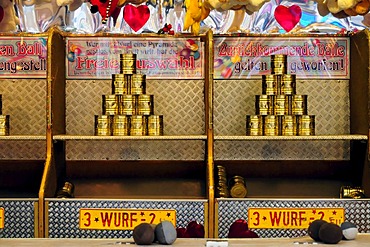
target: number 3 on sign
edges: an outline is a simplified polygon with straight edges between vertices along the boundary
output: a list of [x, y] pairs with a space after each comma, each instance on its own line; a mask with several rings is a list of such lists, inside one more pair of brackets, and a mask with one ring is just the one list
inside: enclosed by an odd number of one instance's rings
[[253, 215], [251, 219], [252, 219], [254, 220], [252, 224], [255, 226], [259, 226], [260, 224], [260, 213], [256, 211], [257, 212], [253, 212]]

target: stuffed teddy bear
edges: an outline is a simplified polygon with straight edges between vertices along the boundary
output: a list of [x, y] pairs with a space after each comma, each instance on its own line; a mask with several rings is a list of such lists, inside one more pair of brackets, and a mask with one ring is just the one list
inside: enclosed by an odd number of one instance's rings
[[251, 14], [259, 10], [262, 6], [262, 5], [271, 0], [202, 0], [185, 0], [185, 4], [187, 11], [185, 17], [184, 30], [187, 30], [191, 27], [192, 32], [195, 34], [199, 33], [200, 26], [200, 22], [206, 18], [209, 14], [211, 10], [223, 11], [232, 10], [238, 11], [234, 14], [242, 15], [244, 18], [244, 14], [239, 11], [243, 9], [246, 13]]
[[17, 31], [17, 27], [19, 24], [19, 19], [16, 14], [13, 0], [0, 0], [0, 5], [2, 12], [2, 16], [0, 16], [0, 32], [13, 32]]
[[219, 11], [234, 10], [245, 8], [248, 14], [257, 11], [261, 8], [263, 4], [269, 1], [270, 0], [205, 0], [206, 5], [210, 5], [211, 9], [215, 9]]
[[187, 11], [185, 15], [184, 26], [184, 30], [188, 30], [191, 26], [191, 30], [193, 34], [198, 34], [200, 30], [200, 22], [206, 18], [209, 14], [210, 12], [210, 8], [209, 8], [200, 0], [185, 0], [185, 6], [187, 10]]
[[334, 16], [338, 18], [344, 18], [349, 16], [364, 15], [368, 13], [370, 9], [370, 1], [368, 0], [316, 0], [317, 4], [317, 8], [320, 15], [324, 16], [330, 13]]

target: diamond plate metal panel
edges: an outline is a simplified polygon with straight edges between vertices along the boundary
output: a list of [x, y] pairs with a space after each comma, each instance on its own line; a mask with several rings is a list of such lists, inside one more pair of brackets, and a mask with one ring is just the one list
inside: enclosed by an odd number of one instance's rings
[[205, 154], [205, 142], [203, 141], [182, 140], [170, 141], [159, 140], [133, 141], [121, 141], [116, 140], [112, 141], [68, 141], [66, 145], [66, 156], [67, 160], [204, 160]]
[[[204, 84], [203, 80], [173, 80], [175, 81], [147, 80], [146, 94], [154, 94], [154, 113], [160, 115], [164, 115], [164, 135], [201, 135], [205, 133], [205, 125], [204, 96], [203, 92]], [[205, 145], [204, 141], [183, 141], [113, 141], [109, 142], [79, 141], [67, 141], [67, 159], [118, 160], [130, 160], [134, 159], [143, 160], [176, 160], [180, 159], [195, 160], [203, 160], [205, 156]], [[101, 104], [102, 95], [111, 93], [111, 81], [108, 80], [90, 81], [71, 80], [67, 82], [66, 90], [67, 94], [66, 103], [66, 125], [67, 134], [74, 135], [94, 135], [94, 115], [101, 114], [102, 108]]]
[[325, 141], [319, 140], [321, 141], [252, 141], [215, 141], [215, 160], [292, 160], [349, 160], [350, 156], [350, 141], [331, 141], [329, 140]]
[[0, 238], [35, 238], [35, 210], [37, 199], [33, 200], [12, 200], [0, 199], [0, 207], [4, 208], [4, 228], [0, 230]]
[[147, 201], [141, 200], [118, 200], [114, 201], [106, 200], [47, 200], [46, 201], [48, 207], [47, 216], [48, 219], [46, 227], [48, 232], [48, 237], [53, 238], [127, 238], [132, 237], [132, 231], [124, 230], [117, 230], [113, 231], [105, 230], [79, 230], [79, 208], [114, 208], [137, 209], [176, 209], [176, 225], [179, 227], [185, 227], [191, 221], [195, 220], [203, 224], [206, 220], [204, 215], [206, 202], [205, 200], [190, 201], [154, 200]]
[[10, 135], [46, 135], [46, 80], [42, 79], [0, 79], [0, 94], [2, 94], [3, 115], [10, 115]]
[[[370, 214], [370, 200], [300, 200], [276, 200], [263, 199], [259, 200], [217, 200], [218, 207], [218, 211], [215, 216], [218, 217], [218, 237], [223, 238], [227, 237], [230, 225], [236, 220], [241, 218], [248, 220], [248, 208], [254, 207], [261, 208], [328, 208], [339, 207], [345, 209], [345, 220], [354, 223], [358, 228], [359, 232], [364, 233], [370, 231], [370, 218], [368, 217]], [[293, 230], [295, 229], [256, 229], [254, 231], [262, 238], [294, 237], [307, 236], [307, 231], [303, 229]]]
[[19, 160], [41, 160], [45, 159], [46, 155], [46, 144], [45, 140], [41, 141], [23, 141], [9, 140], [4, 141], [0, 141], [0, 159]]
[[[164, 135], [201, 135], [205, 133], [205, 125], [204, 120], [205, 116], [204, 105], [204, 81], [200, 80], [148, 80], [146, 84], [146, 94], [150, 94], [154, 95], [154, 112], [155, 114], [164, 116]], [[66, 130], [68, 135], [94, 135], [94, 115], [102, 114], [102, 95], [107, 94], [111, 94], [111, 81], [107, 80], [68, 80], [66, 87]]]
[[[346, 80], [327, 80], [323, 81], [317, 80], [297, 80], [297, 94], [304, 94], [308, 95], [308, 114], [316, 116], [316, 135], [349, 134], [349, 82]], [[246, 135], [245, 122], [245, 116], [255, 114], [255, 95], [262, 94], [262, 89], [261, 80], [222, 80], [215, 81], [214, 98], [214, 123], [215, 135]]]
[[[227, 141], [215, 141], [215, 160], [232, 159], [263, 159], [312, 159], [316, 160], [329, 159], [349, 159], [349, 142], [338, 141], [324, 142], [309, 142], [305, 141], [301, 142], [295, 142], [276, 141], [272, 142], [264, 141], [233, 142]], [[349, 134], [349, 117], [350, 113], [349, 100], [349, 80], [297, 80], [297, 94], [304, 94], [308, 95], [308, 114], [315, 115], [316, 135], [332, 135]], [[255, 114], [255, 95], [262, 94], [262, 85], [261, 80], [220, 80], [215, 82], [214, 97], [214, 127], [215, 135], [246, 135], [245, 116]]]

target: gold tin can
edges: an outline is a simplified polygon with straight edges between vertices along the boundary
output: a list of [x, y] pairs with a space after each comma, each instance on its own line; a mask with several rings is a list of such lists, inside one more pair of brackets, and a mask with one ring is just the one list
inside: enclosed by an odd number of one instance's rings
[[142, 95], [138, 95], [137, 106], [137, 115], [153, 115], [154, 113], [154, 95], [140, 94]]
[[112, 94], [128, 94], [128, 84], [127, 79], [125, 75], [126, 74], [112, 74]]
[[2, 115], [2, 96], [0, 93], [0, 115]]
[[249, 136], [261, 136], [262, 134], [262, 116], [260, 115], [247, 115], [246, 118], [246, 135]]
[[269, 95], [256, 95], [255, 98], [255, 105], [256, 115], [268, 115], [270, 110], [270, 106], [269, 108], [270, 103], [270, 99]]
[[57, 192], [56, 197], [59, 198], [74, 198], [74, 187], [73, 183], [69, 182], [65, 182], [62, 188]]
[[232, 184], [230, 189], [230, 193], [231, 197], [236, 198], [245, 198], [247, 194], [247, 189], [246, 187], [244, 178], [240, 176], [234, 176], [232, 179]]
[[281, 54], [274, 54], [276, 55], [271, 55], [271, 74], [287, 74], [287, 55]]
[[112, 116], [110, 115], [95, 115], [95, 135], [98, 136], [110, 136], [112, 132]]
[[129, 94], [125, 95], [122, 95], [121, 105], [120, 110], [120, 114], [123, 115], [129, 115], [127, 116], [135, 115], [136, 113], [136, 96]]
[[297, 115], [298, 127], [298, 135], [303, 136], [315, 135], [315, 116], [313, 115], [299, 115], [298, 117]]
[[128, 53], [124, 54], [120, 54], [120, 74], [135, 74], [136, 72], [136, 65], [137, 55], [132, 53]]
[[8, 115], [0, 115], [0, 136], [8, 136], [10, 132], [10, 116]]
[[133, 136], [143, 136], [147, 135], [147, 117], [142, 115], [132, 115], [131, 118], [130, 131], [130, 135]]
[[288, 95], [295, 95], [296, 93], [296, 75], [290, 74], [284, 74], [283, 76], [282, 74], [281, 87], [281, 94]]
[[122, 95], [117, 95], [114, 94], [110, 95], [102, 95], [102, 115], [114, 115], [119, 114], [119, 107], [121, 103], [121, 99]]
[[307, 115], [307, 95], [293, 95], [292, 102], [292, 115]]
[[340, 198], [349, 198], [356, 199], [365, 198], [365, 192], [363, 188], [359, 187], [346, 186], [342, 186], [340, 189]]
[[267, 116], [263, 116], [263, 135], [268, 136], [275, 136], [279, 135], [279, 119], [277, 116], [273, 115], [265, 115]]
[[125, 115], [116, 115], [114, 116], [113, 117], [113, 136], [129, 136], [130, 122], [129, 116]]
[[148, 135], [151, 136], [159, 136], [163, 135], [163, 115], [151, 115], [149, 116], [148, 117]]
[[133, 74], [131, 78], [130, 91], [131, 94], [136, 95], [145, 94], [146, 92], [146, 75], [142, 74]]
[[274, 110], [273, 114], [276, 115], [284, 115], [285, 113], [285, 107], [286, 99], [285, 95], [276, 95], [274, 98]]
[[293, 136], [297, 135], [297, 125], [296, 116], [290, 115], [284, 115], [282, 116], [281, 117], [281, 135], [286, 136]]
[[262, 94], [265, 95], [273, 95], [277, 94], [277, 83], [275, 75], [262, 75]]
[[293, 95], [285, 95], [285, 115], [293, 115]]

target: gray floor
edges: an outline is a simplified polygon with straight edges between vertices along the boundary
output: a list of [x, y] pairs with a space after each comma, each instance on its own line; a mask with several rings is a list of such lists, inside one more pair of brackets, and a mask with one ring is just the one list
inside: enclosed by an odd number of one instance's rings
[[[233, 246], [237, 247], [246, 246], [271, 247], [280, 246], [284, 247], [287, 246], [304, 246], [314, 244], [314, 246], [328, 246], [327, 244], [319, 243], [314, 243], [310, 237], [303, 237], [301, 238], [279, 238], [275, 239], [271, 238], [255, 239], [221, 239], [223, 240], [215, 239], [177, 239], [172, 246], [180, 246], [193, 247], [197, 246], [202, 247], [228, 247]], [[0, 239], [0, 246], [15, 247], [29, 247], [33, 246], [44, 247], [62, 247], [107, 246], [136, 246], [132, 239]], [[347, 241], [342, 240], [335, 246], [358, 247], [368, 247], [370, 243], [370, 234], [359, 234], [355, 240]], [[153, 244], [152, 246], [164, 246], [159, 244]]]

